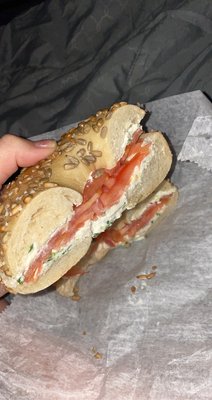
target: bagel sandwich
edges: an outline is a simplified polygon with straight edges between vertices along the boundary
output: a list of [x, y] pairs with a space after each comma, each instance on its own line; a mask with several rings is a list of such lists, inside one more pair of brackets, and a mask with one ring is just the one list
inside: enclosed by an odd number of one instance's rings
[[144, 133], [140, 124], [145, 114], [144, 110], [137, 106], [121, 102], [101, 111], [79, 123], [77, 127], [70, 130], [63, 135], [58, 143], [55, 152], [47, 159], [41, 161], [36, 165], [22, 170], [15, 180], [4, 186], [0, 194], [0, 279], [10, 292], [24, 294], [37, 292], [49, 286], [60, 279], [88, 252], [93, 238], [106, 230], [108, 226], [120, 217], [124, 211], [134, 208], [138, 203], [146, 198], [158, 187], [168, 174], [172, 163], [172, 154], [165, 138], [161, 132]]

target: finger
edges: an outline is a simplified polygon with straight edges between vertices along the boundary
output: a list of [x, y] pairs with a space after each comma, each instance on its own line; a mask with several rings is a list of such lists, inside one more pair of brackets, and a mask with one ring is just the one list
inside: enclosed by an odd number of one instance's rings
[[39, 161], [49, 156], [54, 150], [56, 146], [56, 142], [52, 140], [35, 141], [35, 142], [14, 136], [15, 135], [5, 134], [0, 140], [0, 186], [20, 167], [26, 167], [31, 166], [35, 164]]

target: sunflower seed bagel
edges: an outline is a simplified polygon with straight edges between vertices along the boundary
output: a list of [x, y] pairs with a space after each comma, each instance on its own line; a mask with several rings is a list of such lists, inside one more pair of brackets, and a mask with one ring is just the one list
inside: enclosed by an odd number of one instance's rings
[[[31, 167], [23, 169], [15, 180], [4, 186], [0, 194], [0, 278], [9, 291], [24, 294], [36, 292], [49, 286], [63, 275], [84, 256], [90, 245], [93, 236], [106, 229], [106, 223], [107, 215], [102, 216], [94, 223], [89, 219], [77, 229], [69, 243], [56, 252], [53, 245], [52, 251], [49, 242], [53, 236], [69, 229], [68, 223], [74, 218], [75, 211], [83, 200], [82, 194], [87, 182], [92, 174], [97, 177], [105, 169], [112, 169], [124, 154], [126, 146], [132, 139], [134, 133], [140, 126], [140, 122], [145, 114], [144, 110], [137, 106], [123, 102], [115, 104], [108, 109], [101, 110], [64, 134], [58, 142], [56, 149], [50, 157]], [[126, 208], [132, 208], [140, 199], [148, 196], [163, 180], [170, 169], [172, 158], [168, 145], [162, 134], [158, 132], [144, 135], [144, 141], [152, 146], [152, 155], [148, 156], [142, 174], [144, 178], [140, 179], [141, 172], [136, 171], [135, 177], [131, 179], [131, 186], [126, 193], [124, 203], [117, 209], [113, 207], [108, 211], [112, 220], [117, 219]], [[35, 261], [40, 261], [40, 255], [51, 250], [51, 256], [33, 272], [33, 279], [29, 279], [29, 271]], [[145, 173], [148, 177], [148, 181], [153, 176], [150, 186], [145, 179]]]

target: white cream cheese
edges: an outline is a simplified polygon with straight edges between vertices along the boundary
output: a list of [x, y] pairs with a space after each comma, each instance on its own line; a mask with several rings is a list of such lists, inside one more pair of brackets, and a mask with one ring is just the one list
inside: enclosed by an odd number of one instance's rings
[[141, 127], [140, 123], [131, 123], [131, 124], [125, 131], [124, 139], [122, 143], [123, 153], [127, 145], [128, 144], [130, 143], [135, 132], [139, 129], [143, 130], [142, 129], [142, 125]]
[[172, 187], [169, 187], [171, 188], [165, 191], [161, 190], [160, 190], [153, 196], [150, 197], [148, 201], [137, 205], [134, 209], [129, 212], [128, 213], [129, 217], [127, 219], [128, 222], [136, 220], [141, 217], [142, 214], [149, 208], [150, 204], [158, 203], [161, 199], [163, 197], [167, 195], [173, 194], [174, 191]]
[[96, 221], [92, 221], [92, 236], [94, 237], [100, 233], [104, 231], [117, 219], [118, 219], [126, 208], [126, 197], [125, 192], [121, 197], [118, 203], [117, 203], [107, 210], [106, 211], [103, 216], [99, 217]]

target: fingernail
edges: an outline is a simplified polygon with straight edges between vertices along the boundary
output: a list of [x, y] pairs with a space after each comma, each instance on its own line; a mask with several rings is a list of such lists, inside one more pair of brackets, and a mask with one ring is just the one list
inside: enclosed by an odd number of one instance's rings
[[52, 149], [56, 147], [56, 141], [52, 140], [43, 140], [39, 141], [35, 141], [34, 144], [36, 147], [43, 148], [52, 148]]

